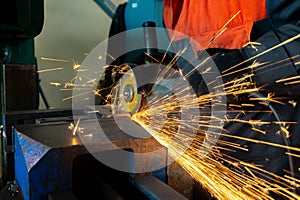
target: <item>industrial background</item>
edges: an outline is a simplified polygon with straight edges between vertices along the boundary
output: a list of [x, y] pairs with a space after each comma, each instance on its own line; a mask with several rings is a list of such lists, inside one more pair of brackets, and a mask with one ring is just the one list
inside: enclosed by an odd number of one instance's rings
[[[137, 199], [141, 200], [262, 199], [299, 199], [300, 189], [300, 106], [299, 102], [300, 44], [299, 0], [290, 1], [254, 0], [250, 3], [243, 0], [239, 3], [207, 0], [198, 5], [198, 0], [175, 1], [166, 0], [10, 0], [0, 3], [0, 168], [0, 200], [76, 200], [95, 199], [126, 200]], [[96, 46], [111, 37], [105, 46]]]
[[[76, 73], [73, 69], [73, 65], [72, 60], [77, 63], [81, 63], [87, 54], [99, 43], [108, 37], [109, 30], [111, 22], [111, 18], [92, 0], [76, 0], [74, 1], [68, 0], [57, 1], [49, 0], [44, 1], [45, 9], [45, 18], [43, 30], [35, 39], [35, 50], [39, 68], [39, 70], [45, 69], [62, 67], [64, 69], [47, 73], [40, 73], [41, 85], [43, 90], [51, 108], [71, 108], [71, 101], [63, 101], [63, 99], [71, 95], [71, 91], [61, 91], [56, 87], [50, 84], [50, 82], [58, 82], [63, 83], [73, 78]], [[41, 60], [42, 57], [54, 58], [64, 60], [69, 60], [72, 62], [66, 63]], [[41, 109], [46, 108], [41, 98], [40, 107]], [[113, 1], [117, 5], [125, 1], [118, 0]]]
[[[77, 72], [74, 68], [79, 65], [93, 48], [108, 37], [113, 17], [117, 7], [126, 1], [114, 1], [64, 0], [60, 1], [44, 0], [16, 0], [9, 2], [4, 2], [0, 4], [4, 10], [0, 27], [1, 65], [1, 144], [2, 153], [0, 161], [1, 181], [0, 199], [52, 200], [67, 199], [160, 199], [185, 199], [192, 196], [192, 178], [182, 169], [177, 165], [170, 166], [171, 173], [167, 172], [167, 150], [152, 137], [142, 140], [126, 135], [109, 119], [104, 119], [103, 124], [111, 136], [111, 141], [122, 149], [131, 152], [141, 153], [162, 148], [162, 152], [146, 159], [145, 165], [152, 166], [157, 169], [149, 174], [139, 174], [123, 173], [108, 167], [95, 160], [86, 149], [76, 133], [80, 130], [78, 126], [81, 118], [74, 125], [71, 97], [73, 92], [69, 87], [64, 91], [64, 84], [72, 81]], [[137, 1], [133, 0], [128, 3], [127, 9], [133, 11], [141, 6], [143, 9], [138, 14], [143, 14], [142, 18], [135, 18], [136, 14], [130, 16], [133, 21], [127, 25], [132, 28], [141, 28], [142, 23], [148, 21], [155, 21], [158, 26], [162, 26], [162, 1]], [[99, 152], [115, 151], [105, 142], [99, 145]], [[103, 111], [99, 118], [105, 118], [110, 115], [110, 110], [99, 108]], [[80, 110], [78, 115], [84, 115], [83, 119], [88, 121], [89, 117], [86, 110]], [[128, 165], [134, 170], [135, 161], [130, 156]], [[96, 131], [92, 123], [86, 125], [92, 129], [87, 131]], [[181, 186], [177, 183], [183, 181], [188, 184]], [[168, 174], [175, 177], [168, 181]]]

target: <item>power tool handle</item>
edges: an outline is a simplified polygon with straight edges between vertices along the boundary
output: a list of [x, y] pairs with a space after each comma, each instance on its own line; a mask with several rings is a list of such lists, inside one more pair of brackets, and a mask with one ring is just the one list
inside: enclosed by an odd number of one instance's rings
[[144, 33], [144, 40], [146, 49], [146, 53], [150, 55], [153, 55], [157, 53], [158, 51], [158, 46], [156, 30], [156, 23], [151, 21], [149, 21], [142, 24]]

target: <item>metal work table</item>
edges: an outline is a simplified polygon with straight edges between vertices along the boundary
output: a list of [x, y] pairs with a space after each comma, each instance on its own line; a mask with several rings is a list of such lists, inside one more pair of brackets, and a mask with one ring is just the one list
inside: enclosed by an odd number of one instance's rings
[[[15, 172], [17, 181], [21, 188], [25, 200], [46, 199], [49, 192], [55, 190], [67, 190], [72, 188], [72, 167], [74, 158], [80, 155], [89, 153], [84, 145], [78, 135], [73, 136], [68, 127], [70, 123], [62, 122], [51, 123], [28, 125], [19, 125], [15, 126], [14, 134], [15, 148]], [[129, 135], [120, 130], [112, 119], [101, 119], [99, 122], [106, 135], [110, 142], [97, 143], [95, 146], [95, 151], [100, 152], [114, 150], [114, 148], [125, 149], [130, 149], [136, 153], [153, 152], [162, 148], [164, 149], [164, 155], [160, 154], [155, 154], [155, 156], [147, 158], [146, 165], [157, 165], [163, 167], [166, 165], [167, 157], [166, 149], [159, 144], [154, 138], [149, 135], [149, 137], [139, 138]], [[89, 120], [83, 120], [80, 124], [84, 125], [86, 134], [88, 133], [87, 137], [93, 140], [92, 133], [98, 128]], [[126, 125], [128, 119], [124, 118], [118, 121]], [[136, 167], [135, 158], [133, 158], [132, 168]], [[166, 178], [166, 171], [163, 169], [162, 175]], [[143, 134], [148, 134], [145, 130], [140, 127]]]

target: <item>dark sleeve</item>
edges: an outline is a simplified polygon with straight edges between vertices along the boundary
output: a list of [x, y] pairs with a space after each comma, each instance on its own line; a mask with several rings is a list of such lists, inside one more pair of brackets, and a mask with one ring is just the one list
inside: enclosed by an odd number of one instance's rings
[[[286, 44], [278, 47], [271, 51], [261, 55], [254, 59], [256, 63], [262, 63], [262, 65], [257, 67], [253, 67], [254, 76], [254, 80], [259, 87], [263, 86], [263, 89], [269, 92], [274, 92], [279, 95], [300, 96], [300, 82], [297, 84], [291, 84], [291, 81], [278, 81], [286, 78], [298, 76], [300, 72], [300, 41], [299, 37], [293, 40]], [[242, 50], [246, 60], [269, 50], [271, 48], [275, 47], [275, 46], [287, 41], [292, 38], [299, 36], [300, 32], [300, 21], [296, 24], [286, 24], [274, 30], [268, 32], [263, 35], [256, 40], [261, 44], [254, 46], [257, 48], [253, 48], [253, 46], [249, 45]], [[300, 80], [300, 79], [292, 79], [295, 81]]]
[[298, 0], [267, 0], [266, 3], [267, 10], [268, 16], [273, 27], [276, 29], [286, 24], [293, 24], [295, 25], [300, 19], [300, 1]]

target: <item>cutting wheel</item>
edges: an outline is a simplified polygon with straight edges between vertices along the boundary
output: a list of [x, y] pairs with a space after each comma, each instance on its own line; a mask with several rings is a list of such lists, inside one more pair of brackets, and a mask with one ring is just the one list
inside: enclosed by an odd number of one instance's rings
[[133, 114], [137, 112], [141, 104], [141, 94], [138, 94], [138, 92], [136, 80], [134, 74], [130, 68], [131, 67], [127, 66], [127, 69], [123, 76], [120, 79], [116, 88], [116, 92], [113, 94], [115, 95], [114, 100], [114, 109], [115, 113], [128, 113]]
[[[161, 103], [167, 103], [166, 101], [171, 100], [168, 97], [172, 96], [171, 88], [175, 79], [173, 78], [178, 76], [177, 72], [173, 70], [167, 69], [160, 65], [147, 64], [149, 65], [134, 66], [136, 65], [126, 65], [120, 66], [118, 73], [119, 78], [114, 91], [112, 101], [113, 109], [114, 113], [127, 113], [134, 114], [140, 110], [145, 109], [154, 104]], [[162, 74], [166, 74], [167, 80], [159, 76], [157, 72], [161, 72]]]

